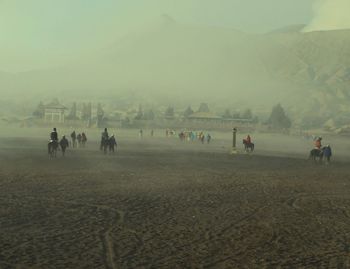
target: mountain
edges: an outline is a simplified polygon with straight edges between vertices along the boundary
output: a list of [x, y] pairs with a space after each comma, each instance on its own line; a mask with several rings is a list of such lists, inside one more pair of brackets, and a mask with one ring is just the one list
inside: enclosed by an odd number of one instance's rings
[[35, 99], [57, 96], [88, 97], [101, 96], [105, 97], [132, 93], [149, 102], [185, 103], [208, 101], [219, 106], [262, 107], [269, 108], [280, 101], [293, 114], [310, 111], [319, 111], [326, 115], [349, 111], [350, 87], [350, 30], [301, 33], [302, 26], [295, 26], [260, 35], [247, 34], [231, 29], [215, 27], [182, 25], [167, 15], [163, 15], [157, 23], [130, 34], [102, 51], [95, 51], [83, 59], [75, 59], [60, 68], [20, 73], [10, 77], [0, 75], [0, 85], [2, 89], [11, 89], [12, 93], [28, 91], [34, 94]]
[[294, 24], [296, 25], [291, 25], [277, 29], [276, 29], [272, 31], [268, 33], [270, 34], [274, 34], [291, 33], [298, 33], [303, 31], [303, 29], [308, 25], [302, 24]]

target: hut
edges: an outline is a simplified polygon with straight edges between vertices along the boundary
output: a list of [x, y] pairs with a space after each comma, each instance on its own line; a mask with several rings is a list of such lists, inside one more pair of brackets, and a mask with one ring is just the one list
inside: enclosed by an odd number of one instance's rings
[[63, 123], [65, 120], [65, 112], [67, 109], [66, 107], [59, 103], [60, 102], [56, 99], [50, 103], [44, 106], [44, 120], [48, 122], [54, 122]]

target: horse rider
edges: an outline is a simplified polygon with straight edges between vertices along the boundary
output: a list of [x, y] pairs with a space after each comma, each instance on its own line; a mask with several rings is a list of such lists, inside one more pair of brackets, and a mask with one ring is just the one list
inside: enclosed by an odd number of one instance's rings
[[66, 138], [64, 134], [62, 137], [62, 138], [59, 143], [62, 150], [62, 154], [63, 156], [65, 155], [65, 151], [68, 146], [69, 148], [69, 142]]
[[103, 133], [102, 134], [102, 139], [103, 139], [107, 140], [109, 137], [108, 131], [107, 128], [105, 128]]
[[50, 135], [50, 137], [51, 141], [58, 142], [58, 136], [57, 129], [55, 128], [53, 128], [53, 130]]
[[318, 137], [314, 142], [315, 148], [319, 150], [321, 150], [322, 146], [321, 140], [322, 142], [322, 137]]
[[248, 134], [245, 140], [248, 145], [250, 145], [252, 143], [251, 136]]

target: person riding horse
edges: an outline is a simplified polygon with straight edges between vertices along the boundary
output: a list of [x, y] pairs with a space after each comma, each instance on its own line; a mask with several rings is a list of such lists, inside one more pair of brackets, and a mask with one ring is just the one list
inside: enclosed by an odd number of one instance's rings
[[311, 159], [315, 161], [316, 163], [317, 159], [321, 164], [323, 161], [324, 157], [326, 157], [328, 163], [330, 160], [331, 155], [332, 157], [332, 152], [330, 147], [328, 144], [326, 147], [322, 147], [322, 137], [317, 137], [314, 141], [314, 149], [311, 150], [310, 153], [309, 159]]
[[50, 140], [48, 144], [48, 154], [52, 157], [56, 157], [57, 150], [58, 146], [58, 136], [57, 129], [55, 128], [53, 128], [53, 130], [50, 134]]
[[58, 142], [58, 136], [57, 129], [55, 128], [53, 128], [53, 130], [50, 135], [51, 140], [54, 141]]
[[246, 152], [251, 151], [251, 152], [254, 151], [254, 146], [255, 146], [253, 142], [252, 144], [251, 135], [250, 137], [249, 133], [245, 139], [243, 139], [243, 143], [245, 147], [245, 150]]
[[322, 142], [322, 137], [318, 137], [315, 141], [314, 144], [316, 149], [321, 150], [322, 146], [321, 140]]

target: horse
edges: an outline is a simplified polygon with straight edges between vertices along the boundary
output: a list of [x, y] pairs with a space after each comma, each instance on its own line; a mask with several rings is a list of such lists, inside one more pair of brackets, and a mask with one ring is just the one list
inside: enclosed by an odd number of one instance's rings
[[57, 154], [58, 146], [59, 145], [57, 141], [53, 140], [50, 140], [48, 144], [48, 153], [51, 159], [52, 158], [56, 158]]
[[245, 149], [246, 152], [253, 152], [255, 147], [254, 143], [250, 142], [249, 142], [245, 139], [243, 139], [243, 142]]
[[309, 160], [313, 160], [315, 162], [320, 161], [318, 162], [322, 163], [324, 155], [324, 150], [323, 150], [324, 148], [321, 149], [315, 148], [310, 151]]

